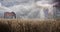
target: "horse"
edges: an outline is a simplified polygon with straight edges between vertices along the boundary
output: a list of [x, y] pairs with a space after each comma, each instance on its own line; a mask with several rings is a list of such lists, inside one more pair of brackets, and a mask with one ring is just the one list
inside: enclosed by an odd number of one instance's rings
[[4, 12], [4, 18], [16, 18], [16, 16], [15, 12]]

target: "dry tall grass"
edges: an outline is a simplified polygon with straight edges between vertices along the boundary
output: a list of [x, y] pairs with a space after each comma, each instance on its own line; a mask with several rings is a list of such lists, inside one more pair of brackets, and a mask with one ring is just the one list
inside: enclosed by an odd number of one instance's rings
[[43, 21], [37, 20], [25, 20], [21, 19], [19, 20], [13, 19], [14, 20], [10, 19], [6, 20], [8, 19], [0, 19], [0, 32], [60, 32], [60, 21], [56, 20], [52, 21], [52, 20]]

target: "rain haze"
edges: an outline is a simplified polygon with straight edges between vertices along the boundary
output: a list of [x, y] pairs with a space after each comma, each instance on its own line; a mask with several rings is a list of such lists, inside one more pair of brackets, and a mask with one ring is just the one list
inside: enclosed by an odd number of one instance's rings
[[[16, 16], [17, 18], [29, 18], [29, 19], [48, 19], [49, 18], [50, 19], [50, 18], [59, 18], [60, 17], [60, 13], [59, 12], [60, 12], [60, 3], [59, 2], [60, 2], [60, 0], [53, 0], [53, 1], [52, 0], [0, 0], [0, 17], [3, 18], [4, 15], [4, 12], [15, 12], [16, 13]], [[59, 4], [58, 3], [59, 3]], [[58, 5], [57, 5], [58, 4]], [[56, 5], [56, 6], [55, 5]], [[55, 7], [54, 7], [55, 6]], [[57, 7], [56, 7], [57, 6]]]

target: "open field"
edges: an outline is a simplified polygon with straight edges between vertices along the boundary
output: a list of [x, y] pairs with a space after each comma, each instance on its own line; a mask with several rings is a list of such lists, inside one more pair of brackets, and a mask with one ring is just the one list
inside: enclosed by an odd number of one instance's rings
[[60, 20], [44, 20], [46, 21], [37, 20], [25, 19], [0, 19], [0, 32], [60, 32]]

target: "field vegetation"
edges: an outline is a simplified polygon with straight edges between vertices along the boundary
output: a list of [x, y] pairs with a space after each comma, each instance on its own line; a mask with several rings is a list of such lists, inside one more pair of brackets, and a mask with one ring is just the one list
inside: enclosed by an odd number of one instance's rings
[[34, 20], [22, 19], [0, 19], [0, 32], [60, 32], [60, 20], [43, 20], [45, 21], [38, 20]]

